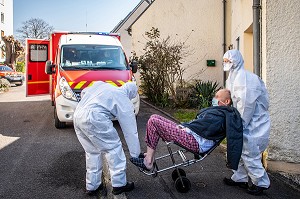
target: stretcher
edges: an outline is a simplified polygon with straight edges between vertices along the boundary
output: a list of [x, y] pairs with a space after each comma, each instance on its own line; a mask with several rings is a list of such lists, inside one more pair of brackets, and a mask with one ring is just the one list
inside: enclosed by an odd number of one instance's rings
[[[174, 182], [175, 186], [175, 187], [178, 192], [185, 193], [189, 191], [191, 187], [191, 183], [190, 181], [186, 176], [186, 172], [181, 168], [179, 167], [187, 167], [194, 164], [199, 162], [205, 159], [213, 150], [219, 146], [221, 142], [225, 139], [225, 137], [217, 141], [215, 141], [215, 144], [207, 151], [203, 153], [195, 153], [175, 142], [167, 142], [165, 141], [168, 151], [168, 153], [164, 155], [155, 158], [155, 162], [152, 169], [149, 171], [143, 170], [145, 169], [140, 168], [138, 169], [146, 175], [154, 177], [157, 177], [159, 173], [167, 171], [171, 169], [174, 169], [172, 173], [172, 178]], [[158, 166], [158, 162], [163, 159], [168, 158], [168, 157], [171, 159], [172, 165], [164, 168], [159, 168]], [[174, 151], [172, 151], [172, 145], [176, 145], [180, 147], [180, 148]], [[186, 158], [188, 157], [184, 154], [188, 152], [189, 152], [193, 154], [194, 155], [190, 158]], [[176, 162], [176, 160], [175, 156], [180, 156], [179, 161]]]

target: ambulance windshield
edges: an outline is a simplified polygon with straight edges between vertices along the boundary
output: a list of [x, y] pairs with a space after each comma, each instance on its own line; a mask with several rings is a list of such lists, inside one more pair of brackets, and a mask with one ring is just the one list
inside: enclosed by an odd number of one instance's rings
[[82, 45], [78, 44], [76, 45], [66, 45], [62, 46], [61, 55], [60, 66], [65, 70], [125, 70], [129, 68], [125, 55], [121, 47], [117, 46], [105, 45]]

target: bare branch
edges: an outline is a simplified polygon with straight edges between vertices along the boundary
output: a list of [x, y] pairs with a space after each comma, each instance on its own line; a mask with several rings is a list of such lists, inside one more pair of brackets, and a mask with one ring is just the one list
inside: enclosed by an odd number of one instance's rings
[[37, 18], [32, 18], [22, 23], [22, 26], [18, 29], [15, 31], [20, 34], [17, 36], [19, 39], [23, 44], [24, 46], [26, 38], [41, 39], [45, 39], [49, 38], [49, 35], [53, 32], [54, 28], [54, 27], [49, 25], [48, 23], [41, 19]]

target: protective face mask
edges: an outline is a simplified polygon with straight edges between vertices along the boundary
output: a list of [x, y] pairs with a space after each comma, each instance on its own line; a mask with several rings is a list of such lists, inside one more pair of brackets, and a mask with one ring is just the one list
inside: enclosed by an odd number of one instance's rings
[[220, 101], [215, 98], [213, 98], [212, 101], [212, 106], [219, 106], [219, 102], [223, 104], [224, 105], [226, 105], [224, 102]]
[[227, 62], [223, 64], [223, 69], [224, 71], [228, 71], [232, 68], [233, 64], [234, 63]]
[[212, 101], [212, 106], [219, 106], [218, 102], [220, 102], [215, 98], [213, 98]]

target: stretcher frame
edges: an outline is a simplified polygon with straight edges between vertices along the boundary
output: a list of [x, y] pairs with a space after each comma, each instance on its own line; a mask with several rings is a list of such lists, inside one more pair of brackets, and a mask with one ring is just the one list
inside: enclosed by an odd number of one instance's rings
[[[167, 142], [165, 141], [168, 151], [168, 153], [164, 155], [155, 158], [155, 162], [152, 169], [149, 171], [147, 171], [141, 168], [139, 168], [140, 171], [149, 176], [156, 177], [159, 173], [167, 171], [171, 169], [175, 169], [172, 173], [172, 178], [175, 182], [175, 187], [178, 191], [183, 193], [188, 192], [191, 187], [191, 184], [186, 175], [185, 171], [179, 167], [187, 167], [194, 164], [199, 162], [205, 159], [212, 151], [219, 146], [221, 142], [226, 138], [224, 137], [217, 141], [216, 140], [214, 145], [207, 151], [203, 153], [195, 153], [186, 148], [178, 143], [171, 141], [172, 142]], [[167, 158], [169, 156], [172, 162], [172, 165], [165, 168], [159, 169], [157, 163], [160, 160]], [[184, 153], [189, 152], [193, 154], [195, 156], [192, 158], [188, 159]], [[182, 162], [178, 163], [176, 163], [174, 156], [177, 155], [181, 158]], [[180, 147], [180, 148], [175, 151], [172, 151], [171, 145], [176, 145]]]

